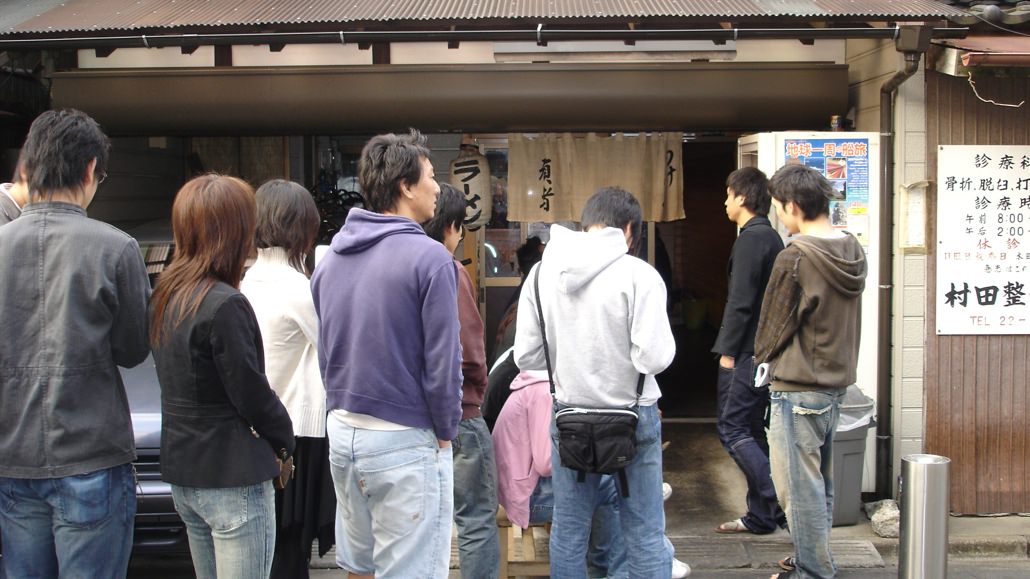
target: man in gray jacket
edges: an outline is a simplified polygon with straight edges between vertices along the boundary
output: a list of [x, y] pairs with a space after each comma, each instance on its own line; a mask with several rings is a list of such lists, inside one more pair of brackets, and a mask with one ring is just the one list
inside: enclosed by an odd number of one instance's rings
[[101, 579], [124, 577], [131, 549], [135, 508], [134, 478], [131, 461], [136, 457], [127, 397], [116, 366], [136, 366], [147, 356], [146, 310], [149, 286], [139, 246], [130, 236], [108, 225], [87, 218], [85, 211], [105, 176], [110, 142], [93, 119], [76, 110], [44, 112], [31, 126], [19, 163], [30, 195], [20, 217], [0, 230], [0, 343], [0, 518], [6, 571], [11, 578], [73, 576]]

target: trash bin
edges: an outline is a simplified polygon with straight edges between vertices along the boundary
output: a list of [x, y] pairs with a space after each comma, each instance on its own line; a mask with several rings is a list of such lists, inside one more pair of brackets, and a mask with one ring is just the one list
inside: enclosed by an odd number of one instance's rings
[[868, 397], [855, 384], [848, 387], [840, 407], [840, 417], [834, 438], [833, 457], [834, 497], [833, 526], [856, 525], [861, 515], [861, 498], [864, 458], [868, 428], [874, 422], [875, 401]]

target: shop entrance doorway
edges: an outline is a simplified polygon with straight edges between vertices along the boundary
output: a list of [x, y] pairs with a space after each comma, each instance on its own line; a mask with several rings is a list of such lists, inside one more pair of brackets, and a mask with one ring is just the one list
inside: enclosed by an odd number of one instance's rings
[[[736, 234], [736, 226], [726, 218], [724, 209], [726, 176], [735, 169], [736, 140], [728, 138], [724, 141], [689, 141], [684, 144], [683, 165], [685, 220], [657, 224], [656, 266], [666, 277], [670, 299], [670, 315], [677, 344], [677, 354], [672, 366], [657, 377], [663, 393], [660, 405], [666, 418], [715, 419], [717, 362], [710, 350], [715, 341], [727, 295], [726, 265]], [[667, 253], [670, 272], [664, 272], [660, 249], [663, 245]]]

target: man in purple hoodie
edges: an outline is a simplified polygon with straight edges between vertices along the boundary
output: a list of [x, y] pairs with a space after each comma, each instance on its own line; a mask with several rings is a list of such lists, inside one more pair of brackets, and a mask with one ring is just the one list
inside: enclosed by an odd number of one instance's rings
[[455, 438], [461, 414], [461, 361], [455, 267], [445, 247], [426, 236], [419, 224], [433, 217], [439, 190], [424, 137], [414, 130], [409, 135], [382, 135], [372, 138], [362, 150], [358, 176], [369, 210], [351, 209], [344, 227], [332, 240], [331, 250], [316, 267], [311, 284], [315, 306], [320, 319], [319, 361], [326, 388], [331, 469], [342, 518], [343, 535], [337, 539], [339, 563], [353, 578], [447, 577], [453, 512], [453, 469], [450, 441]]

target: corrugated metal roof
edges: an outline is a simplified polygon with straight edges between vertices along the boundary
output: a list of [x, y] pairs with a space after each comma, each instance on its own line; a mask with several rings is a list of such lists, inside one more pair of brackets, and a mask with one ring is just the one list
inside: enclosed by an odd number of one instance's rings
[[20, 13], [32, 15], [17, 23], [7, 21], [0, 33], [34, 33], [196, 27], [371, 22], [389, 23], [430, 21], [525, 20], [559, 21], [564, 20], [604, 20], [633, 18], [736, 19], [785, 17], [826, 19], [880, 19], [911, 20], [957, 17], [968, 14], [936, 0], [531, 0], [243, 0], [67, 0], [60, 5], [33, 13], [34, 0], [4, 0], [1, 5], [20, 9]]

